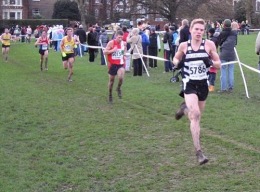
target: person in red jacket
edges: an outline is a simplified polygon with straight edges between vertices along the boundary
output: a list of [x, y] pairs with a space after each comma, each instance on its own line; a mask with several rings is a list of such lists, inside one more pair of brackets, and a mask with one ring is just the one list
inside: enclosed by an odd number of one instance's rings
[[113, 39], [109, 41], [104, 51], [104, 54], [107, 55], [108, 59], [108, 66], [109, 72], [108, 70], [109, 77], [108, 88], [109, 92], [109, 96], [108, 100], [111, 104], [113, 101], [112, 93], [114, 81], [117, 74], [118, 78], [118, 83], [117, 90], [118, 96], [121, 100], [122, 96], [121, 86], [122, 86], [125, 73], [125, 56], [124, 56], [127, 50], [126, 47], [126, 43], [122, 40], [123, 38], [123, 31], [119, 30], [118, 30], [115, 35], [115, 39]]

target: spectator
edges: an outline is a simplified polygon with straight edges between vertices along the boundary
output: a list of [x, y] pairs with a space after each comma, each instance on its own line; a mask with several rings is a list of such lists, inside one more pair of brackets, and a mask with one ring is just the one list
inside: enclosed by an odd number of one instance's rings
[[31, 41], [32, 29], [29, 24], [26, 30], [26, 33], [27, 37], [26, 35], [26, 40], [29, 44]]
[[[128, 50], [130, 49], [130, 45], [131, 44], [127, 43], [127, 37], [129, 36], [129, 32], [127, 31], [127, 27], [125, 26], [122, 27], [123, 34], [123, 38], [122, 40], [126, 43], [127, 47], [127, 51]], [[126, 55], [125, 60], [125, 66], [126, 64], [125, 69], [125, 71], [128, 72], [130, 71], [131, 63], [130, 65], [131, 61], [131, 55], [129, 54], [130, 55]]]
[[15, 40], [19, 40], [20, 41], [21, 30], [19, 26], [17, 24], [14, 30]]
[[[209, 92], [214, 92], [215, 88], [215, 83], [217, 71], [218, 70], [214, 67], [212, 65], [209, 69], [209, 78], [208, 76], [209, 84]], [[210, 40], [213, 41], [216, 47], [216, 50], [218, 50], [218, 37], [220, 33], [219, 32], [215, 32], [215, 30], [216, 29], [212, 28], [208, 30], [208, 35]]]
[[164, 35], [163, 39], [164, 49], [164, 59], [168, 60], [166, 61], [164, 61], [164, 69], [165, 67], [164, 73], [167, 72], [172, 71], [172, 64], [170, 60], [171, 50], [172, 37], [170, 36], [172, 36], [169, 30], [169, 26], [166, 24], [164, 27], [165, 32]]
[[245, 31], [247, 35], [249, 35], [250, 27], [249, 22], [248, 24], [248, 20], [246, 20], [245, 25]]
[[[159, 36], [155, 33], [155, 28], [151, 28], [149, 37], [150, 45], [148, 47], [148, 53], [150, 56], [154, 56], [157, 57], [158, 55], [158, 48], [160, 52], [160, 48], [159, 45], [161, 44], [157, 43], [160, 42]], [[149, 67], [153, 68], [157, 68], [157, 59], [155, 59], [149, 58]], [[158, 40], [159, 38], [159, 41]]]
[[246, 25], [245, 21], [242, 21], [240, 27], [241, 33], [242, 35], [246, 34]]
[[142, 76], [142, 64], [141, 55], [139, 54], [143, 54], [142, 42], [142, 38], [140, 34], [139, 36], [139, 30], [138, 28], [134, 28], [131, 32], [127, 38], [127, 43], [130, 43], [131, 47], [130, 48], [130, 52], [133, 51], [133, 56], [132, 54], [133, 62], [133, 76]]
[[[94, 29], [95, 28], [91, 27], [90, 26], [88, 35], [87, 39], [87, 42], [89, 46], [95, 46], [97, 45], [96, 36], [97, 35], [94, 31]], [[94, 62], [95, 58], [95, 50], [97, 49], [89, 47], [88, 52], [89, 50], [89, 62]]]
[[177, 50], [177, 47], [176, 42], [178, 39], [178, 31], [177, 31], [175, 26], [171, 26], [170, 28], [172, 36], [172, 38], [171, 43], [172, 41], [171, 46], [171, 54], [172, 58], [174, 57]]
[[[144, 33], [145, 28], [145, 24], [141, 21], [139, 21], [137, 27], [139, 30], [139, 36], [140, 34], [142, 38], [142, 42], [143, 54], [146, 55], [148, 54], [148, 47], [150, 43], [149, 41], [149, 37]], [[143, 57], [143, 60], [146, 67], [147, 67], [147, 58], [145, 57]]]
[[190, 38], [189, 23], [190, 22], [186, 19], [183, 19], [182, 22], [182, 24], [180, 32], [180, 37], [179, 44], [183, 42], [188, 41]]
[[[229, 62], [231, 61], [235, 61], [236, 59], [235, 51], [234, 49], [236, 45], [237, 39], [237, 34], [234, 30], [233, 32], [231, 26], [231, 22], [229, 19], [225, 19], [223, 25], [223, 30], [220, 34], [219, 36], [220, 56], [221, 63]], [[230, 64], [228, 65], [222, 65], [221, 68], [221, 77], [220, 75], [221, 86], [220, 93], [227, 92], [232, 92], [234, 88], [234, 64]]]
[[101, 29], [101, 35], [99, 37], [99, 42], [100, 46], [104, 47], [101, 49], [101, 65], [106, 65], [105, 61], [105, 57], [103, 52], [103, 48], [104, 48], [106, 47], [108, 42], [109, 42], [109, 38], [107, 33], [105, 29]]
[[25, 42], [26, 36], [26, 27], [24, 26], [22, 26], [21, 31], [21, 42]]
[[238, 35], [239, 31], [239, 26], [237, 21], [233, 19], [231, 25], [232, 30], [236, 32]]
[[85, 47], [86, 45], [87, 37], [86, 32], [83, 28], [83, 25], [79, 25], [79, 28], [75, 31], [75, 35], [77, 35], [79, 39], [80, 44], [77, 46], [77, 52], [82, 54], [83, 56], [84, 54]]

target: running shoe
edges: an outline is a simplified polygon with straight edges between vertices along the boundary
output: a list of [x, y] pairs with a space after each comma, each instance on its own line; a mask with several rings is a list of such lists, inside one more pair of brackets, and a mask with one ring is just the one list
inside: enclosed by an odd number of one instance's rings
[[109, 95], [108, 100], [108, 101], [111, 105], [113, 102], [113, 100], [112, 95]]
[[201, 150], [199, 150], [196, 152], [196, 156], [198, 161], [200, 165], [205, 164], [209, 161], [207, 157], [205, 156]]
[[121, 89], [117, 88], [117, 91], [119, 99], [122, 99], [122, 93]]
[[182, 118], [185, 114], [184, 112], [187, 107], [185, 103], [186, 102], [182, 102], [178, 111], [177, 111], [175, 115], [175, 119], [178, 120]]

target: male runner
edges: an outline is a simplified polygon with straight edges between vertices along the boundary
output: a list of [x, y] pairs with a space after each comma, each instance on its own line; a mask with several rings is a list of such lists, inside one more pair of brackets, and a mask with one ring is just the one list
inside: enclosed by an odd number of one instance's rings
[[46, 31], [42, 31], [42, 33], [40, 37], [39, 37], [35, 43], [36, 46], [39, 45], [40, 62], [40, 68], [42, 72], [43, 68], [43, 63], [45, 59], [45, 70], [48, 70], [48, 47], [50, 43], [50, 39], [47, 37], [47, 33]]
[[78, 43], [73, 36], [73, 29], [71, 28], [67, 28], [66, 33], [68, 34], [62, 39], [61, 43], [60, 48], [62, 55], [63, 66], [65, 70], [66, 69], [69, 68], [68, 81], [71, 82], [72, 82], [73, 68], [73, 64], [75, 60], [74, 58], [75, 56], [74, 52], [74, 48], [76, 47]]
[[3, 58], [7, 63], [8, 57], [8, 56], [10, 48], [11, 34], [9, 33], [9, 29], [7, 28], [6, 27], [3, 34], [2, 34], [0, 38], [2, 43], [2, 50]]
[[111, 103], [113, 102], [112, 93], [113, 86], [115, 77], [117, 74], [118, 78], [118, 83], [117, 90], [118, 96], [121, 100], [122, 96], [121, 87], [122, 85], [125, 73], [125, 58], [124, 54], [127, 50], [126, 43], [122, 40], [123, 36], [123, 31], [119, 30], [118, 30], [115, 35], [115, 39], [109, 41], [105, 49], [104, 50], [104, 54], [108, 56], [109, 80], [108, 84], [109, 94], [108, 102]]
[[[206, 101], [208, 94], [208, 77], [207, 73], [210, 66], [214, 66], [215, 68], [219, 69], [221, 63], [218, 55], [216, 49], [214, 42], [207, 40], [203, 39], [205, 28], [205, 21], [202, 19], [196, 19], [192, 21], [190, 28], [191, 38], [192, 39], [187, 41], [180, 44], [178, 50], [173, 59], [173, 63], [176, 68], [182, 68], [183, 78], [182, 77], [183, 85], [183, 89], [181, 93], [185, 100], [181, 105], [179, 110], [176, 113], [175, 117], [178, 121], [183, 115], [187, 115], [190, 121], [190, 128], [192, 136], [193, 142], [196, 152], [197, 159], [200, 165], [208, 162], [208, 158], [202, 153], [200, 142], [200, 123], [201, 115], [205, 107]], [[183, 60], [183, 62], [179, 61]]]

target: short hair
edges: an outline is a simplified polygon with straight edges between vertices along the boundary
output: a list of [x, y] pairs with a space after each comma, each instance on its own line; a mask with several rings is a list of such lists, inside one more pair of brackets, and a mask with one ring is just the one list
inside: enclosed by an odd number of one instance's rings
[[73, 28], [69, 27], [66, 29], [66, 33], [68, 30], [72, 30], [73, 32]]
[[164, 30], [168, 32], [169, 32], [169, 28], [168, 24], [165, 24], [164, 26]]
[[190, 28], [191, 28], [196, 24], [200, 24], [205, 25], [205, 20], [200, 18], [196, 19], [194, 19], [191, 23]]
[[131, 32], [132, 32], [133, 35], [138, 35], [139, 33], [139, 29], [137, 28], [133, 28]]
[[122, 29], [123, 32], [126, 32], [127, 31], [127, 27], [125, 26], [123, 26]]
[[187, 19], [183, 19], [182, 21], [182, 25], [187, 26], [189, 25], [189, 21]]
[[139, 26], [143, 24], [143, 23], [142, 19], [141, 21], [138, 21], [137, 26]]
[[120, 35], [123, 36], [124, 34], [122, 30], [117, 30], [116, 32], [116, 36]]

